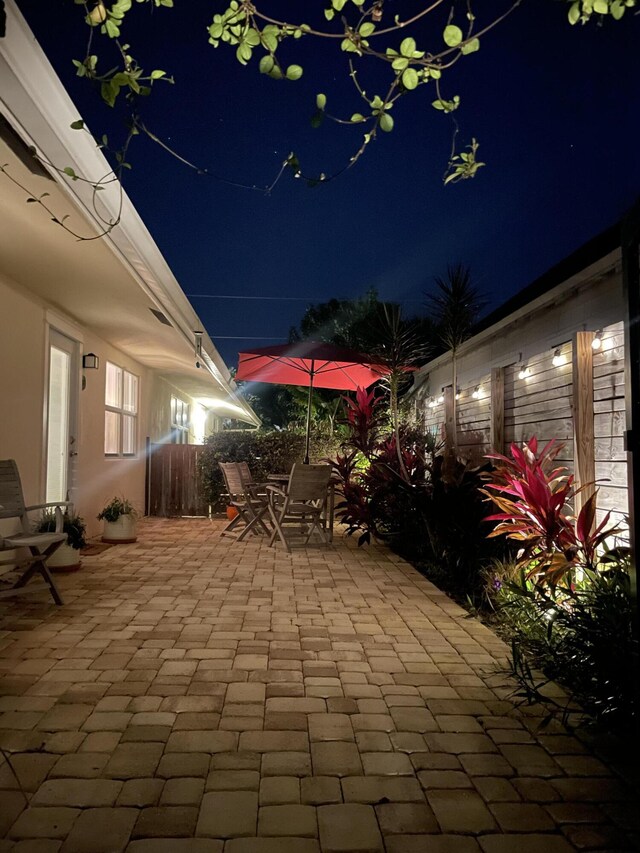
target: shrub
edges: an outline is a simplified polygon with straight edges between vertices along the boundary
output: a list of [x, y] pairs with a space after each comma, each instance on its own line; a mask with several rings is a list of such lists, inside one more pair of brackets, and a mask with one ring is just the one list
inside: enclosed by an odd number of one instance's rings
[[[86, 547], [86, 525], [83, 518], [78, 515], [65, 512], [63, 516], [63, 532], [67, 534], [66, 544], [77, 550]], [[56, 531], [56, 516], [54, 511], [46, 511], [42, 516], [36, 527], [36, 531], [43, 533]]]
[[[512, 635], [512, 668], [520, 686], [519, 695], [529, 703], [543, 702], [561, 710], [566, 722], [572, 713], [580, 715], [585, 712], [610, 729], [631, 730], [637, 717], [638, 640], [633, 629], [634, 614], [626, 556], [617, 551], [604, 556], [599, 571], [586, 570], [580, 583], [541, 588], [527, 579], [523, 568], [512, 580], [506, 580], [496, 594], [500, 618]], [[555, 681], [569, 690], [569, 701], [561, 705], [546, 694], [548, 681]], [[544, 671], [545, 679], [538, 678], [531, 667]]]
[[[490, 536], [513, 539], [520, 549], [512, 568], [494, 566], [486, 594], [497, 603], [497, 615], [512, 635], [512, 670], [520, 685], [520, 696], [530, 702], [542, 701], [560, 707], [546, 691], [549, 680], [556, 681], [569, 689], [569, 701], [561, 708], [565, 717], [583, 711], [612, 727], [630, 727], [637, 714], [636, 675], [638, 664], [638, 642], [633, 629], [634, 614], [628, 570], [628, 552], [621, 548], [606, 550], [606, 539], [621, 532], [616, 527], [608, 527], [609, 513], [599, 525], [595, 526], [596, 495], [590, 496], [575, 519], [569, 503], [575, 498], [573, 479], [564, 468], [554, 466], [559, 447], [552, 441], [540, 450], [535, 436], [521, 448], [511, 445], [509, 457], [494, 455], [498, 463], [482, 492], [501, 510], [486, 520], [497, 522]], [[543, 670], [545, 678], [537, 676], [532, 666]]]
[[[223, 432], [210, 435], [207, 439], [199, 460], [199, 469], [205, 495], [214, 510], [223, 511], [226, 505], [224, 480], [218, 462], [247, 462], [256, 482], [264, 481], [270, 473], [287, 473], [295, 461], [303, 461], [305, 445], [305, 437], [303, 433], [290, 431], [241, 430], [236, 432]], [[310, 456], [312, 462], [322, 461], [335, 454], [336, 447], [334, 437], [313, 433], [311, 439]]]

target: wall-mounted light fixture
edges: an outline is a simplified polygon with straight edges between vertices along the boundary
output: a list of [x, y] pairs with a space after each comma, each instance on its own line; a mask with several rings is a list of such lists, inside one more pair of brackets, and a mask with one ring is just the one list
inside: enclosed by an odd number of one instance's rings
[[552, 359], [552, 366], [557, 367], [561, 366], [566, 363], [566, 359], [562, 352], [560, 347], [557, 347], [554, 352]]
[[99, 358], [96, 354], [92, 353], [88, 353], [82, 355], [82, 365], [83, 369], [99, 369]]
[[597, 351], [601, 349], [603, 341], [602, 338], [602, 330], [597, 330], [591, 343], [592, 348]]
[[525, 364], [521, 362], [520, 367], [518, 374], [518, 378], [522, 380], [528, 378], [531, 374], [529, 367]]
[[475, 399], [480, 399], [482, 395], [481, 392], [481, 385], [476, 385], [472, 394], [472, 398]]

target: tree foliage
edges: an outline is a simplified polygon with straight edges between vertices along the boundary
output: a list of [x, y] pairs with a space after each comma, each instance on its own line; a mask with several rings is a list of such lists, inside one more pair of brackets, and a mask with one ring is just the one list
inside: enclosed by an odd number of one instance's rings
[[[480, 49], [485, 35], [521, 6], [522, 0], [503, 0], [490, 4], [460, 3], [450, 0], [424, 2], [409, 12], [382, 0], [335, 0], [303, 5], [306, 20], [283, 18], [278, 0], [231, 0], [226, 7], [215, 12], [208, 28], [208, 41], [214, 48], [231, 49], [241, 65], [256, 65], [259, 72], [278, 82], [294, 82], [302, 78], [311, 40], [324, 46], [326, 78], [313, 106], [312, 127], [318, 127], [327, 119], [341, 125], [359, 125], [363, 131], [358, 146], [341, 172], [355, 163], [379, 133], [390, 133], [395, 125], [394, 108], [400, 98], [425, 92], [433, 110], [449, 116], [460, 108], [463, 96], [449, 89], [450, 70]], [[132, 104], [132, 126], [138, 132], [146, 130], [136, 117], [139, 98], [150, 95], [156, 83], [173, 82], [173, 78], [159, 66], [148, 69], [147, 60], [137, 59], [125, 37], [127, 17], [135, 7], [155, 8], [164, 12], [175, 5], [172, 0], [117, 0], [112, 2], [73, 0], [81, 9], [89, 31], [84, 58], [74, 60], [78, 75], [97, 84], [104, 101], [112, 107], [122, 96]], [[570, 24], [608, 18], [619, 21], [636, 0], [566, 0]], [[454, 122], [453, 144], [444, 178], [445, 184], [473, 178], [484, 164], [477, 158], [478, 142], [475, 138], [456, 151], [457, 126]], [[354, 109], [350, 114], [339, 115], [332, 111], [326, 84], [335, 73], [341, 64], [353, 87]], [[299, 176], [304, 175], [297, 157], [292, 153], [284, 162]], [[98, 52], [97, 37], [108, 42], [106, 62]], [[307, 177], [313, 184], [333, 177], [323, 174]]]

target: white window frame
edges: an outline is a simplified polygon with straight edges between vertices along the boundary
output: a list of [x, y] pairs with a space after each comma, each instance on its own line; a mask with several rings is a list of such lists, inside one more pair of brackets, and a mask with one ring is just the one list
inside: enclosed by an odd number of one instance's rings
[[189, 442], [191, 408], [189, 403], [174, 395], [171, 395], [170, 411], [171, 431], [171, 442], [177, 444], [188, 444]]
[[[136, 458], [138, 452], [139, 376], [112, 362], [107, 361], [105, 375], [105, 425], [104, 450], [106, 458]], [[115, 414], [118, 419], [118, 451], [107, 451], [107, 413]], [[109, 383], [108, 379], [110, 370], [118, 371], [119, 379], [117, 386], [117, 400], [108, 400]], [[125, 423], [132, 423], [132, 450], [124, 451]], [[134, 388], [133, 399], [128, 401], [125, 398], [125, 389], [129, 384]]]

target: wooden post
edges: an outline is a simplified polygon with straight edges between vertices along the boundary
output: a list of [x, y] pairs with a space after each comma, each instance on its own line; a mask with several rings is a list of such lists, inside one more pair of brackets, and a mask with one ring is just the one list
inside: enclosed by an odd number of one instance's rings
[[445, 448], [448, 453], [455, 453], [455, 449], [457, 445], [457, 430], [454, 421], [455, 414], [454, 399], [454, 390], [452, 386], [448, 386], [443, 390], [444, 398], [444, 416]]
[[576, 488], [586, 486], [576, 496], [574, 512], [577, 515], [588, 499], [595, 491], [594, 415], [593, 394], [593, 351], [592, 344], [594, 332], [578, 332], [574, 335], [573, 346], [573, 411], [574, 433], [574, 468]]
[[504, 452], [505, 433], [504, 428], [504, 367], [500, 367], [491, 369], [491, 399], [490, 422], [490, 442], [492, 450], [500, 453]]

